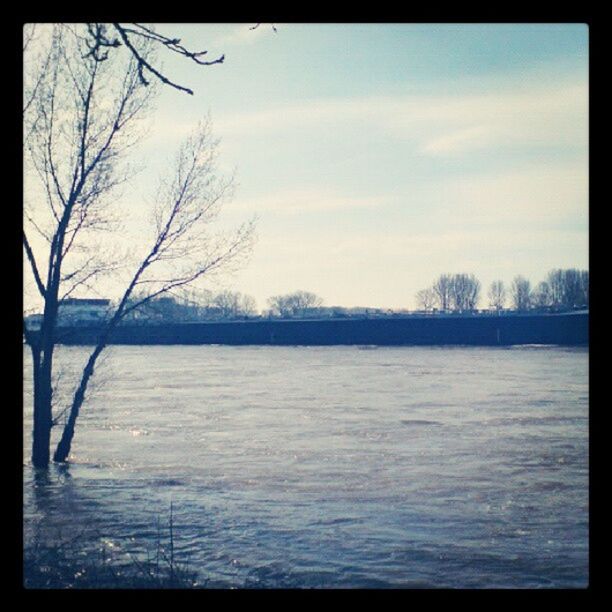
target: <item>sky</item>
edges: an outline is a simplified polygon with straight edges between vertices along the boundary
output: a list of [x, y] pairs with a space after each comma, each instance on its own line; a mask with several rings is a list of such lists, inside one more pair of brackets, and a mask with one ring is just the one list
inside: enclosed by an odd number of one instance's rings
[[[220, 169], [236, 175], [235, 197], [225, 205], [222, 222], [231, 226], [257, 215], [257, 241], [249, 262], [238, 272], [216, 281], [212, 289], [226, 288], [252, 295], [262, 310], [271, 296], [303, 289], [321, 295], [326, 305], [416, 309], [415, 294], [444, 273], [474, 273], [482, 283], [481, 307], [486, 307], [488, 285], [498, 279], [508, 284], [520, 273], [536, 285], [553, 268], [588, 268], [588, 27], [583, 24], [415, 24], [275, 24], [276, 32], [268, 23], [251, 30], [252, 24], [156, 24], [157, 31], [180, 38], [188, 49], [207, 49], [211, 58], [225, 53], [225, 63], [202, 68], [183, 58], [160, 55], [166, 75], [195, 91], [193, 96], [163, 86], [157, 99], [148, 137], [139, 148], [143, 168], [133, 186], [136, 192], [154, 183], [172, 151], [203, 117], [209, 116], [220, 140]], [[133, 204], [136, 218], [146, 204], [144, 199]]]

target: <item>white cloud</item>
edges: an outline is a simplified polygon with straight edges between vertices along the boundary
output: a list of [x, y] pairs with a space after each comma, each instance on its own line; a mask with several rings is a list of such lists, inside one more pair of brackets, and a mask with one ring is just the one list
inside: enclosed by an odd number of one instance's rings
[[382, 206], [389, 202], [390, 198], [385, 196], [365, 197], [354, 197], [343, 195], [333, 191], [319, 190], [291, 190], [274, 192], [268, 195], [248, 198], [237, 198], [230, 206], [233, 211], [251, 211], [263, 212], [267, 211], [289, 215], [307, 212], [318, 212], [322, 211], [374, 208]]
[[478, 125], [458, 130], [433, 139], [425, 143], [422, 148], [424, 152], [432, 154], [443, 154], [453, 152], [480, 148], [492, 144], [495, 140], [495, 127], [484, 125]]
[[588, 169], [586, 160], [582, 163], [562, 163], [552, 164], [540, 163], [509, 171], [479, 176], [470, 176], [449, 182], [444, 188], [445, 205], [436, 213], [440, 221], [446, 219], [450, 222], [458, 222], [465, 226], [475, 223], [479, 225], [501, 225], [543, 227], [580, 222], [584, 227], [588, 218]]
[[298, 104], [261, 111], [241, 113], [220, 118], [216, 125], [222, 136], [238, 137], [264, 133], [269, 137], [279, 133], [286, 137], [294, 130], [302, 131], [344, 126], [383, 131], [392, 138], [414, 140], [421, 152], [430, 155], [448, 154], [489, 147], [522, 146], [586, 146], [588, 119], [588, 86], [586, 82], [564, 82], [524, 87], [517, 91], [499, 88], [486, 94], [436, 95], [405, 95], [378, 97], [335, 99], [315, 99]]
[[[446, 154], [487, 147], [530, 146], [586, 145], [588, 122], [588, 89], [586, 83], [559, 86], [537, 87], [527, 92], [499, 92], [481, 96], [475, 96], [433, 104], [429, 110], [432, 120], [442, 126], [441, 134], [427, 141], [422, 148], [425, 152], [433, 154]], [[409, 121], [403, 128], [409, 130]]]

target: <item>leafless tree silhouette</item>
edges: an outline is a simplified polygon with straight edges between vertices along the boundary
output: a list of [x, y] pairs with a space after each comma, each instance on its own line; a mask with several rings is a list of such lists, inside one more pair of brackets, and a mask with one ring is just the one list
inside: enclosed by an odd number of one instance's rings
[[541, 281], [535, 288], [532, 293], [532, 306], [539, 308], [543, 308], [548, 307], [552, 305], [552, 294], [550, 286], [547, 281]]
[[221, 317], [226, 319], [247, 316], [251, 316], [256, 314], [255, 301], [251, 296], [245, 295], [239, 292], [235, 292], [227, 290], [220, 292], [213, 297], [211, 301], [211, 306], [218, 309]]
[[513, 307], [519, 311], [524, 311], [529, 310], [532, 302], [531, 285], [529, 280], [518, 274], [512, 281], [510, 290]]
[[472, 311], [476, 309], [478, 303], [480, 291], [480, 283], [476, 277], [472, 274], [454, 274], [451, 280], [451, 305], [453, 310], [458, 311]]
[[146, 40], [168, 51], [182, 56], [191, 60], [199, 65], [206, 66], [223, 63], [226, 56], [222, 55], [212, 60], [205, 59], [209, 51], [190, 51], [181, 44], [181, 39], [160, 34], [151, 28], [138, 23], [134, 23], [127, 25], [113, 22], [112, 27], [117, 37], [112, 37], [109, 32], [109, 28], [101, 24], [90, 25], [90, 32], [93, 38], [92, 51], [98, 45], [104, 48], [114, 48], [123, 45], [132, 53], [137, 62], [139, 78], [144, 86], [150, 84], [145, 75], [151, 75], [163, 83], [193, 96], [193, 91], [189, 88], [176, 83], [166, 76], [138, 48], [138, 41]]
[[[179, 39], [167, 39], [142, 26], [130, 28], [112, 24], [123, 43], [109, 36], [109, 27], [101, 24], [69, 25], [57, 24], [47, 28], [47, 50], [25, 58], [25, 68], [35, 75], [27, 81], [24, 109], [25, 181], [23, 246], [33, 282], [44, 303], [41, 327], [36, 333], [24, 326], [24, 333], [32, 351], [34, 411], [32, 463], [40, 468], [49, 464], [51, 431], [54, 424], [53, 361], [57, 338], [58, 310], [62, 302], [80, 288], [93, 288], [100, 278], [126, 265], [98, 248], [94, 239], [101, 232], [114, 232], [117, 220], [113, 207], [118, 188], [132, 176], [125, 159], [140, 135], [139, 121], [145, 114], [155, 88], [149, 86], [144, 74], [148, 71], [164, 83], [183, 90], [154, 68], [155, 46], [160, 44], [203, 65], [202, 53], [192, 53], [181, 47]], [[161, 182], [154, 208], [152, 237], [128, 277], [123, 295], [110, 315], [83, 370], [69, 406], [63, 408], [68, 416], [53, 460], [65, 461], [69, 454], [76, 422], [97, 362], [117, 324], [132, 311], [158, 296], [191, 285], [206, 275], [239, 264], [252, 245], [254, 225], [251, 220], [231, 233], [216, 233], [210, 228], [224, 201], [232, 194], [233, 180], [219, 176], [216, 169], [217, 145], [209, 121], [203, 122], [181, 146], [172, 169]], [[127, 55], [111, 52], [122, 44], [132, 52]], [[45, 62], [32, 64], [33, 58], [45, 57]], [[23, 42], [28, 51], [33, 34]]]
[[547, 278], [547, 282], [550, 288], [550, 297], [551, 305], [560, 308], [567, 308], [584, 307], [589, 305], [589, 272], [584, 270], [570, 269], [555, 269], [550, 271]]
[[490, 307], [498, 311], [502, 310], [505, 304], [506, 298], [506, 292], [505, 287], [503, 281], [499, 280], [491, 283], [488, 294]]
[[448, 274], [443, 274], [435, 282], [432, 288], [435, 294], [439, 308], [444, 311], [450, 309], [452, 296], [452, 276]]
[[416, 297], [417, 304], [420, 309], [427, 311], [429, 311], [435, 308], [437, 303], [437, 298], [436, 294], [432, 288], [427, 288], [417, 292]]
[[283, 317], [299, 315], [303, 313], [306, 308], [314, 308], [322, 306], [323, 301], [320, 297], [313, 293], [305, 291], [298, 291], [291, 294], [270, 297], [268, 301], [272, 314]]

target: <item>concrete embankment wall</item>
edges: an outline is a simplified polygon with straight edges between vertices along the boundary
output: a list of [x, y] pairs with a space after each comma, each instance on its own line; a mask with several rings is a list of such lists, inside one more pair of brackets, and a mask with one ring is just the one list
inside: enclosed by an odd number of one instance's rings
[[[114, 331], [110, 343], [135, 345], [160, 344], [290, 345], [492, 345], [537, 344], [582, 345], [588, 344], [588, 312], [544, 315], [466, 316], [420, 316], [372, 319], [288, 320], [268, 320], [172, 324], [149, 326], [122, 325]], [[100, 329], [93, 327], [58, 328], [58, 342], [63, 344], [86, 345], [95, 343]]]

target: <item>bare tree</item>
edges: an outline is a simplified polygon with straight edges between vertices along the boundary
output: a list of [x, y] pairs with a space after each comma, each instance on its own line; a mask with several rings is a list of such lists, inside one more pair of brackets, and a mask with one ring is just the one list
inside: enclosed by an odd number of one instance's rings
[[546, 281], [541, 281], [535, 288], [532, 293], [532, 306], [539, 308], [546, 308], [552, 306], [552, 294], [550, 286]]
[[[151, 42], [171, 52], [190, 59], [199, 65], [204, 65], [208, 66], [224, 62], [224, 55], [212, 60], [204, 59], [208, 52], [206, 50], [195, 52], [189, 50], [182, 45], [179, 38], [165, 36], [149, 27], [136, 23], [126, 25], [118, 23], [111, 24], [119, 38], [112, 38], [108, 36], [106, 27], [98, 36], [104, 41], [104, 45], [108, 47], [118, 47], [122, 44], [126, 46], [133, 55], [137, 62], [139, 76], [142, 83], [148, 86], [149, 82], [145, 76], [145, 72], [165, 84], [192, 95], [192, 90], [176, 83], [171, 80], [145, 56], [139, 51], [138, 43], [133, 40], [143, 39]], [[104, 24], [94, 24], [98, 27]]]
[[323, 301], [320, 297], [313, 293], [304, 291], [298, 291], [290, 294], [270, 297], [268, 301], [272, 314], [276, 316], [287, 317], [302, 315], [306, 309], [322, 307]]
[[421, 309], [427, 311], [433, 310], [436, 306], [437, 302], [437, 298], [433, 288], [429, 288], [418, 291], [416, 295], [417, 306]]
[[[187, 285], [167, 293], [162, 296], [143, 302], [143, 298], [147, 295], [147, 291], [134, 291], [127, 304], [129, 313], [122, 319], [122, 323], [145, 322], [143, 323], [193, 321], [198, 321], [205, 318], [212, 303], [213, 295], [211, 291], [203, 288]], [[140, 304], [132, 310], [131, 305]]]
[[448, 274], [443, 274], [435, 282], [432, 288], [436, 296], [439, 308], [443, 311], [449, 310], [451, 306], [452, 292], [452, 276]]
[[253, 316], [257, 316], [258, 312], [255, 298], [249, 295], [242, 295], [241, 300], [241, 316], [246, 316], [248, 317]]
[[[120, 263], [99, 253], [94, 240], [97, 233], [115, 229], [112, 207], [117, 190], [131, 175], [123, 160], [136, 139], [138, 120], [147, 108], [153, 89], [145, 87], [144, 70], [153, 67], [152, 36], [141, 35], [138, 43], [132, 41], [128, 57], [108, 52], [117, 45], [106, 36], [106, 29], [96, 24], [87, 27], [55, 25], [51, 31], [47, 64], [37, 84], [24, 115], [26, 156], [26, 182], [23, 243], [33, 282], [45, 304], [39, 333], [23, 328], [33, 356], [34, 419], [32, 461], [39, 468], [49, 464], [51, 429], [55, 422], [52, 387], [54, 350], [57, 340], [57, 314], [62, 301], [82, 288], [92, 289], [99, 278], [116, 270]], [[253, 235], [253, 222], [246, 223], [231, 234], [212, 234], [208, 228], [232, 190], [232, 180], [218, 177], [215, 166], [217, 146], [209, 124], [204, 122], [179, 150], [172, 173], [161, 182], [154, 211], [152, 238], [126, 282], [125, 291], [102, 329], [97, 344], [87, 360], [70, 404], [63, 409], [68, 416], [53, 460], [65, 461], [70, 451], [75, 425], [98, 359], [121, 320], [137, 308], [163, 294], [193, 284], [202, 277], [237, 263], [249, 250]], [[37, 244], [30, 239], [31, 233], [36, 234]]]
[[456, 274], [451, 277], [450, 290], [450, 302], [453, 310], [463, 312], [475, 310], [479, 299], [480, 289], [480, 283], [474, 275], [462, 274]]
[[239, 292], [234, 292], [226, 290], [219, 293], [212, 298], [211, 305], [219, 310], [222, 318], [233, 318], [249, 316], [253, 316], [256, 312], [255, 305], [255, 301], [251, 296], [245, 295]]
[[564, 271], [564, 294], [563, 305], [568, 308], [573, 308], [581, 305], [582, 299], [582, 287], [580, 271], [576, 269], [569, 269]]
[[556, 269], [550, 271], [547, 278], [548, 285], [550, 286], [552, 305], [558, 308], [564, 308], [569, 309], [579, 307], [588, 307], [589, 303], [589, 272], [584, 270], [570, 269]]
[[[442, 311], [452, 310], [457, 311], [471, 311], [475, 310], [478, 303], [480, 292], [480, 283], [474, 275], [464, 274], [443, 274], [434, 283], [431, 289], [434, 300]], [[431, 296], [423, 294], [421, 297], [430, 300]]]
[[[34, 423], [33, 464], [40, 467], [48, 464], [52, 411], [52, 377], [57, 315], [60, 302], [79, 287], [94, 281], [107, 267], [85, 252], [87, 235], [103, 227], [107, 218], [102, 214], [111, 193], [124, 177], [120, 158], [130, 144], [130, 128], [139, 112], [146, 106], [148, 95], [139, 86], [134, 64], [121, 67], [121, 78], [115, 78], [116, 63], [99, 61], [87, 53], [82, 36], [75, 36], [65, 28], [54, 26], [50, 34], [47, 64], [39, 77], [30, 80], [37, 83], [24, 109], [26, 168], [23, 244], [34, 282], [45, 304], [39, 338], [30, 342], [33, 358], [34, 398]], [[32, 233], [45, 247], [37, 249], [30, 237]], [[102, 113], [100, 97], [107, 103]]]
[[555, 269], [548, 272], [547, 281], [550, 289], [552, 305], [558, 307], [562, 306], [564, 299], [564, 272], [560, 269]]
[[531, 288], [530, 281], [519, 275], [513, 279], [511, 286], [511, 298], [514, 309], [520, 311], [527, 311], [531, 305]]
[[580, 273], [581, 303], [578, 305], [580, 306], [588, 308], [589, 306], [590, 289], [589, 280], [589, 271], [583, 269]]
[[[153, 299], [141, 304], [136, 310], [131, 312], [134, 317], [129, 317], [133, 320], [144, 319], [147, 323], [160, 322], [178, 322], [187, 319], [197, 318], [191, 314], [195, 309], [181, 300], [169, 295], [165, 295]], [[142, 300], [143, 294], [133, 296], [128, 304], [128, 307], [138, 301]], [[123, 320], [128, 319], [127, 315]]]
[[488, 294], [490, 307], [498, 311], [502, 310], [505, 304], [506, 298], [506, 292], [503, 281], [499, 280], [491, 283]]

